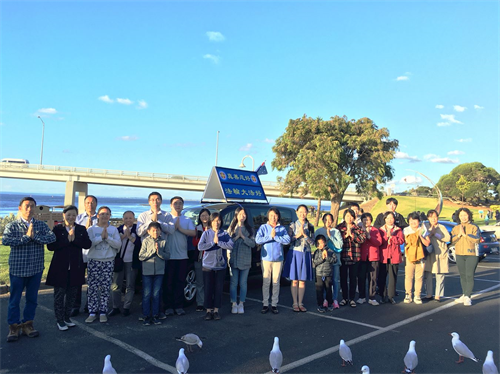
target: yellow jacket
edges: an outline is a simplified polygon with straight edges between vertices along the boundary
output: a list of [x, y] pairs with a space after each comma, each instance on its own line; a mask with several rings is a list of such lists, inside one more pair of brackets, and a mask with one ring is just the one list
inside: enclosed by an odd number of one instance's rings
[[422, 242], [418, 233], [414, 232], [405, 235], [405, 253], [407, 260], [413, 263], [418, 262], [425, 258], [424, 249]]
[[[455, 251], [456, 255], [468, 255], [475, 256], [476, 254], [475, 246], [480, 240], [480, 230], [475, 224], [467, 223], [466, 224], [459, 224], [455, 226], [452, 230], [451, 234], [452, 238], [451, 243], [455, 245]], [[462, 225], [464, 228], [465, 236], [459, 237], [458, 236], [460, 232], [460, 226]]]

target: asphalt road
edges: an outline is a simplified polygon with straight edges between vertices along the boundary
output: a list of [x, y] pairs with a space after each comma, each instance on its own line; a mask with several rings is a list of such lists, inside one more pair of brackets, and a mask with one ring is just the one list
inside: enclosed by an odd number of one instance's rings
[[[261, 314], [261, 291], [258, 280], [251, 279], [244, 315], [230, 315], [229, 295], [224, 295], [221, 321], [203, 321], [203, 313], [194, 312], [194, 306], [186, 309], [188, 315], [170, 317], [160, 326], [143, 326], [137, 319], [140, 313], [138, 294], [130, 317], [115, 316], [103, 325], [97, 321], [89, 325], [83, 322], [86, 316], [81, 315], [73, 319], [79, 325], [63, 333], [57, 329], [53, 312], [53, 295], [50, 290], [40, 293], [35, 326], [40, 332], [40, 337], [32, 339], [23, 336], [15, 343], [6, 343], [7, 328], [6, 315], [8, 300], [6, 296], [0, 298], [1, 314], [0, 373], [101, 373], [105, 355], [110, 354], [117, 373], [175, 373], [175, 363], [179, 349], [184, 345], [173, 338], [193, 331], [204, 339], [203, 349], [187, 354], [190, 364], [190, 373], [267, 373], [270, 369], [268, 358], [275, 336], [279, 336], [284, 359], [282, 372], [297, 373], [359, 373], [362, 365], [368, 365], [373, 373], [400, 373], [404, 368], [403, 359], [411, 340], [415, 340], [419, 363], [416, 373], [482, 373], [482, 364], [468, 360], [458, 366], [455, 362], [458, 358], [451, 345], [451, 332], [458, 332], [463, 342], [483, 361], [488, 350], [493, 350], [497, 367], [500, 353], [500, 256], [492, 256], [480, 263], [477, 271], [472, 308], [456, 304], [452, 300], [460, 294], [460, 286], [456, 266], [451, 266], [451, 274], [446, 278], [445, 293], [448, 298], [443, 302], [428, 301], [421, 305], [403, 304], [404, 272], [400, 271], [398, 282], [398, 304], [374, 306], [364, 304], [354, 309], [347, 306], [326, 314], [316, 312], [314, 284], [308, 281], [305, 304], [310, 310], [306, 313], [293, 313], [289, 288], [282, 286], [280, 298], [280, 314]], [[354, 366], [342, 368], [338, 350], [339, 339], [344, 339], [352, 349]]]

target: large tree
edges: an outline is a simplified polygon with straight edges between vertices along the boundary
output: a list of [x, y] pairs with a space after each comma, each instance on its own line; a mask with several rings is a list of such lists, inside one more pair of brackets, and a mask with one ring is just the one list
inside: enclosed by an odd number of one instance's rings
[[487, 202], [493, 199], [497, 199], [500, 193], [500, 174], [494, 169], [486, 166], [479, 162], [465, 163], [457, 166], [448, 174], [441, 177], [437, 185], [443, 195], [449, 197], [466, 202], [474, 202], [472, 203]]
[[287, 171], [285, 178], [278, 178], [283, 194], [298, 194], [303, 196], [309, 193], [318, 198], [331, 200], [331, 211], [336, 223], [340, 204], [349, 185], [354, 185], [358, 193], [382, 196], [378, 188], [378, 184], [384, 183], [393, 178], [393, 169], [389, 164], [398, 148], [398, 141], [389, 139], [389, 131], [385, 128], [379, 129], [370, 118], [362, 118], [357, 120], [336, 116], [329, 120], [315, 119], [305, 115], [301, 118], [290, 120], [284, 134], [277, 139], [273, 149], [276, 156], [272, 162], [272, 167], [280, 171]]

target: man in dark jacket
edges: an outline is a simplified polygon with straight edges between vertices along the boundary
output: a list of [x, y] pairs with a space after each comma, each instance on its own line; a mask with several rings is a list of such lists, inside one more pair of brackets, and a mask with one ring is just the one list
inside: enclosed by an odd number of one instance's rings
[[[386, 211], [390, 211], [394, 213], [396, 217], [395, 225], [402, 229], [403, 229], [409, 225], [401, 214], [396, 212], [396, 210], [398, 203], [397, 199], [391, 197], [386, 200]], [[383, 213], [379, 213], [373, 225], [377, 229], [383, 226], [384, 226], [385, 222], [383, 215]]]

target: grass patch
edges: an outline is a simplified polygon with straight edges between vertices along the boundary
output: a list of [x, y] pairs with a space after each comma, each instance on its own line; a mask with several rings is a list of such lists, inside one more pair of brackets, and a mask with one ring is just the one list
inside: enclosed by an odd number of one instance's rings
[[[9, 269], [8, 260], [10, 253], [10, 247], [6, 246], [0, 245], [0, 284], [10, 284], [9, 275]], [[45, 248], [44, 264], [45, 266], [42, 277], [42, 281], [45, 281], [50, 263], [52, 259], [53, 252], [49, 251]]]

